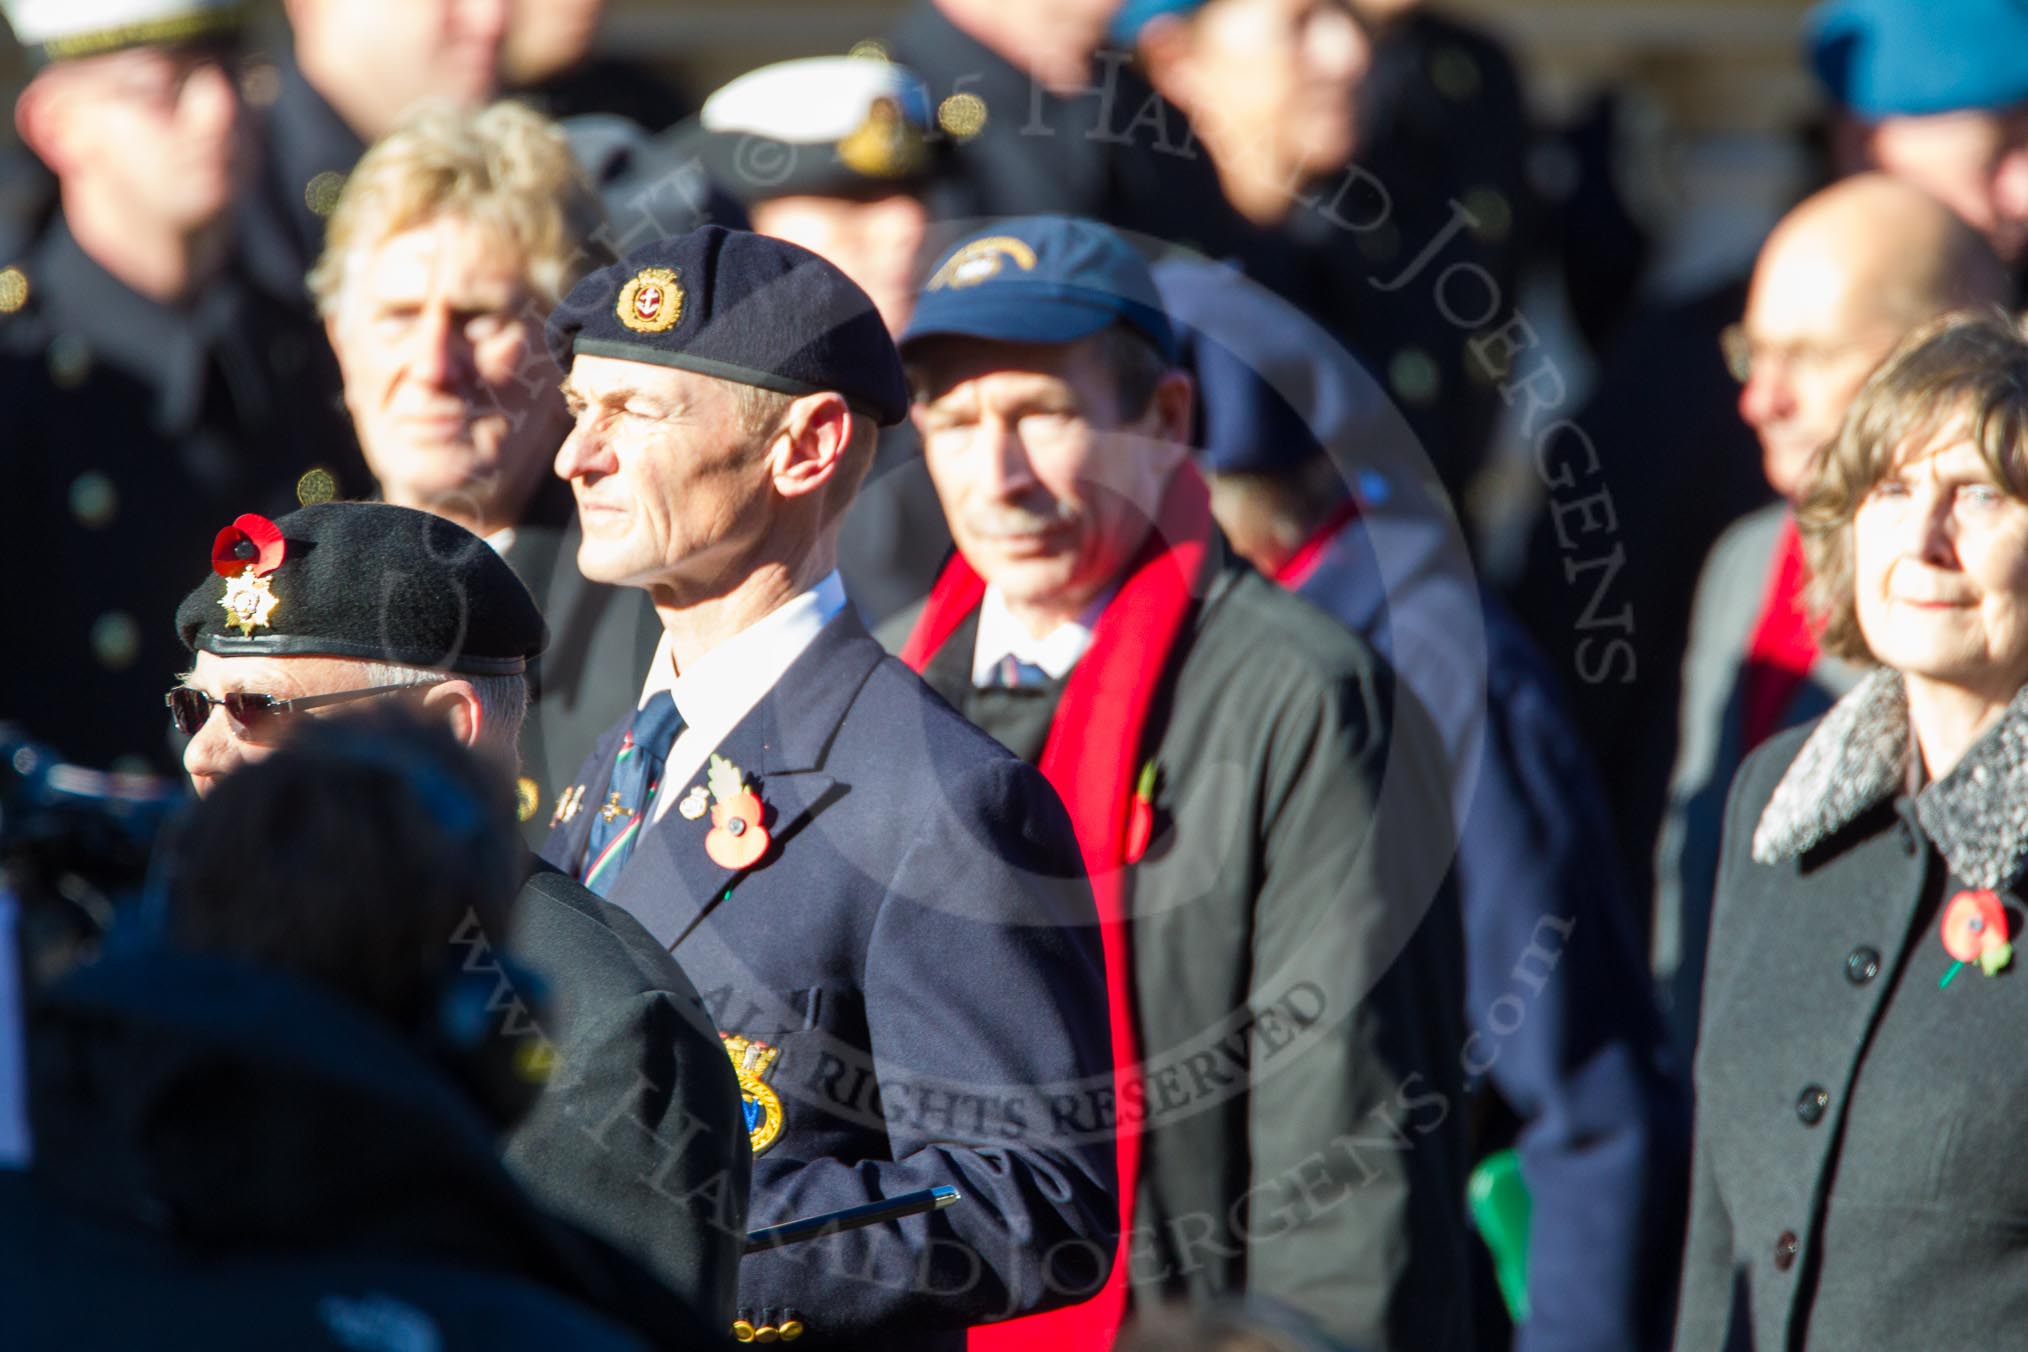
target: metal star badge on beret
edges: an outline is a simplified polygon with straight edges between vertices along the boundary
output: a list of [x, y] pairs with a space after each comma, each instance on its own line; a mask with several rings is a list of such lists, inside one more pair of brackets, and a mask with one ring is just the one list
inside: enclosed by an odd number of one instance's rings
[[268, 627], [273, 610], [279, 601], [267, 576], [282, 564], [286, 547], [282, 531], [273, 521], [255, 514], [243, 514], [216, 535], [211, 555], [214, 571], [229, 581], [219, 604], [228, 614], [227, 624], [238, 627], [244, 638], [256, 627]]
[[676, 270], [662, 267], [648, 267], [638, 272], [620, 289], [616, 304], [616, 316], [625, 327], [640, 333], [658, 333], [667, 331], [680, 321], [684, 305], [684, 294]]
[[275, 519], [245, 514], [217, 536], [203, 580], [186, 595], [176, 610], [177, 633], [186, 648], [222, 656], [325, 656], [475, 675], [519, 675], [543, 646], [546, 633], [536, 603], [508, 564], [479, 537], [439, 515], [389, 504], [335, 501], [307, 506]]

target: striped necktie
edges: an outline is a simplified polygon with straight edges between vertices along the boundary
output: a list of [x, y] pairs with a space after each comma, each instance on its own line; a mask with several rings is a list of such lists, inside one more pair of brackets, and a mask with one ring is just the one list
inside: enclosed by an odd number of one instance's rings
[[671, 745], [685, 724], [669, 692], [657, 692], [635, 715], [622, 742], [609, 782], [607, 802], [594, 813], [582, 882], [599, 896], [609, 896], [644, 825]]

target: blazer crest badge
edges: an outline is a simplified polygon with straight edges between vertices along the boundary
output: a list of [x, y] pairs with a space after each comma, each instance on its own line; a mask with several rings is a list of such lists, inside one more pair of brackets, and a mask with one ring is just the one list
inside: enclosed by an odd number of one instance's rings
[[753, 1155], [757, 1157], [779, 1140], [784, 1124], [784, 1108], [779, 1096], [766, 1081], [780, 1056], [780, 1048], [736, 1034], [721, 1033], [722, 1039], [734, 1069], [742, 1094], [744, 1113]]

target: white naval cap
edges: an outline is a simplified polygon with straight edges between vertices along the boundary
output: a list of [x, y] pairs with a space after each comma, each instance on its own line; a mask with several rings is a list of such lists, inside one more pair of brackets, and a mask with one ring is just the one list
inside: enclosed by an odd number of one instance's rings
[[694, 120], [676, 134], [684, 154], [696, 154], [713, 181], [745, 207], [792, 194], [853, 198], [916, 191], [931, 177], [933, 156], [927, 87], [913, 71], [877, 56], [850, 55], [785, 61], [747, 72], [711, 94]]
[[237, 28], [246, 16], [247, 0], [0, 0], [0, 5], [18, 42], [41, 60], [52, 61], [89, 56], [133, 46], [166, 44], [200, 39]]
[[755, 135], [790, 144], [836, 143], [846, 140], [862, 128], [883, 99], [907, 122], [926, 129], [930, 118], [928, 90], [920, 78], [905, 67], [873, 56], [826, 56], [783, 61], [742, 74], [712, 94], [700, 109], [699, 122], [706, 131]]

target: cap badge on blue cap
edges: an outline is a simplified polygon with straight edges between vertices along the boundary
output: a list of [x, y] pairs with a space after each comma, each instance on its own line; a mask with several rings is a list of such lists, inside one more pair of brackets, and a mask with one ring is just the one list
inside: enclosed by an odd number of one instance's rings
[[620, 290], [616, 304], [616, 316], [627, 329], [643, 333], [662, 333], [676, 325], [681, 318], [685, 297], [675, 269], [651, 266], [635, 274]]
[[858, 128], [837, 143], [838, 156], [845, 166], [864, 177], [882, 179], [899, 179], [914, 173], [920, 166], [924, 157], [922, 133], [907, 121], [898, 102], [889, 96], [872, 99], [865, 118]]
[[1022, 271], [1031, 271], [1037, 263], [1036, 254], [1029, 244], [1014, 236], [994, 236], [973, 241], [960, 248], [940, 266], [927, 284], [926, 290], [959, 289], [979, 284], [997, 275], [1006, 261], [1011, 261]]

